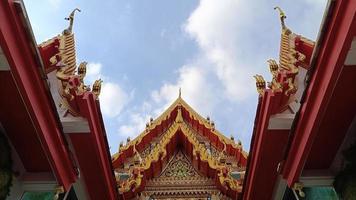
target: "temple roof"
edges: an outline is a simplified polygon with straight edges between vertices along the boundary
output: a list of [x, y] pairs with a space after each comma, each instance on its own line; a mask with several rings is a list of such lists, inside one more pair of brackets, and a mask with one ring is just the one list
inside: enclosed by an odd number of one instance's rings
[[[126, 150], [135, 145], [138, 145], [143, 139], [145, 137], [150, 134], [153, 129], [162, 124], [165, 120], [169, 119], [175, 110], [179, 107], [181, 107], [187, 111], [192, 119], [197, 120], [198, 123], [211, 131], [212, 134], [219, 138], [219, 141], [227, 145], [231, 145], [234, 148], [238, 149], [242, 149], [242, 143], [239, 141], [236, 143], [233, 138], [229, 138], [216, 129], [215, 128], [215, 122], [211, 121], [209, 117], [205, 118], [199, 114], [190, 106], [183, 99], [180, 94], [179, 97], [161, 114], [158, 118], [154, 119], [151, 118], [150, 122], [146, 124], [146, 129], [140, 133], [137, 137], [132, 140], [128, 141], [128, 143], [124, 146], [121, 144], [119, 151], [112, 156], [114, 161]], [[242, 150], [241, 152], [246, 159], [248, 154], [248, 153]], [[150, 142], [149, 140], [145, 142]]]
[[[129, 173], [130, 178], [125, 181], [118, 180], [119, 192], [123, 194], [141, 190], [143, 189], [142, 183], [151, 178], [156, 177], [155, 175], [149, 175], [151, 170], [156, 171], [155, 167], [160, 166], [157, 171], [162, 171], [163, 160], [166, 160], [174, 154], [172, 148], [180, 143], [188, 154], [190, 153], [193, 160], [204, 163], [207, 167], [205, 170], [206, 175], [216, 179], [219, 184], [219, 187], [234, 194], [241, 192], [242, 186], [242, 181], [234, 179], [231, 175], [232, 169], [236, 170], [242, 167], [243, 171], [247, 160], [247, 153], [243, 151], [241, 142], [236, 143], [234, 138], [228, 138], [215, 129], [215, 124], [209, 118], [205, 119], [195, 111], [182, 99], [180, 95], [156, 120], [151, 119], [146, 128], [139, 136], [132, 140], [128, 140], [126, 145], [120, 144], [119, 151], [112, 158], [114, 169], [122, 168], [130, 159], [134, 161], [134, 166], [130, 168]], [[236, 163], [234, 167], [228, 166], [232, 163]], [[206, 148], [209, 143], [210, 149]], [[146, 153], [147, 148], [149, 152]]]

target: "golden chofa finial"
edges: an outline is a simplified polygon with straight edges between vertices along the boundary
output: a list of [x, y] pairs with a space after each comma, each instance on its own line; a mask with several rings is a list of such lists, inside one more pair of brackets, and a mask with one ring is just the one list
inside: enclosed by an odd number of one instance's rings
[[282, 9], [280, 7], [276, 6], [275, 8], [274, 6], [274, 10], [278, 10], [279, 12], [280, 19], [281, 21], [282, 29], [286, 29], [285, 22], [284, 21], [286, 18], [286, 16]]
[[68, 15], [70, 16], [64, 19], [70, 21], [69, 27], [63, 31], [63, 34], [67, 35], [73, 32], [72, 31], [72, 30], [74, 18], [75, 11], [81, 12], [81, 10], [77, 8], [76, 8], [70, 13], [72, 14]]
[[179, 89], [179, 96], [177, 97], [181, 98], [181, 86]]

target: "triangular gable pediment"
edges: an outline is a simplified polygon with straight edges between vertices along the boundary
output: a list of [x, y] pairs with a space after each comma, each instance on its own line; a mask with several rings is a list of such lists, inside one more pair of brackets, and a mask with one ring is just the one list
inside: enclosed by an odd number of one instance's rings
[[[246, 160], [248, 155], [247, 152], [243, 151], [241, 141], [236, 141], [232, 138], [227, 137], [216, 129], [215, 128], [215, 123], [211, 121], [209, 117], [205, 118], [200, 115], [187, 103], [179, 96], [158, 118], [154, 119], [151, 118], [149, 122], [146, 125], [146, 129], [133, 140], [129, 141], [126, 145], [120, 144], [119, 150], [120, 151], [113, 155], [113, 161], [117, 160], [121, 156], [119, 155], [128, 150], [132, 151], [132, 147], [136, 145], [136, 150], [141, 151], [147, 147], [150, 143], [155, 142], [152, 140], [159, 138], [158, 135], [161, 134], [164, 134], [165, 130], [171, 127], [177, 119], [178, 113], [181, 113], [180, 121], [185, 122], [189, 127], [200, 129], [202, 130], [205, 129], [204, 132], [209, 132], [211, 136], [207, 137], [212, 143], [216, 143], [216, 141], [219, 141], [220, 145], [226, 145], [230, 146], [234, 149], [240, 149], [242, 155]], [[203, 135], [198, 134], [198, 138]], [[160, 133], [158, 134], [154, 134], [158, 132]]]
[[166, 167], [163, 170], [158, 178], [164, 179], [167, 178], [182, 179], [196, 177], [204, 177], [199, 174], [199, 173], [194, 167], [191, 162], [187, 157], [185, 153], [184, 153], [180, 148], [170, 160]]
[[214, 180], [203, 175], [194, 167], [191, 161], [182, 148], [183, 147], [178, 147], [178, 150], [176, 151], [158, 177], [153, 178], [147, 181], [145, 188], [142, 193], [155, 199], [178, 199], [182, 198], [195, 199], [206, 199], [213, 194], [220, 193], [214, 182]]
[[[128, 142], [125, 146], [121, 145], [118, 154], [114, 155], [113, 160], [113, 166], [118, 174], [117, 178], [118, 182], [119, 192], [127, 197], [136, 193], [145, 191], [151, 194], [158, 195], [157, 190], [162, 192], [167, 195], [179, 188], [179, 195], [187, 194], [191, 191], [191, 187], [195, 188], [194, 191], [201, 191], [204, 196], [219, 191], [227, 193], [232, 197], [236, 197], [242, 190], [242, 179], [234, 179], [231, 174], [237, 172], [244, 173], [244, 167], [246, 166], [247, 154], [243, 151], [240, 143], [236, 143], [233, 138], [229, 139], [216, 130], [213, 122], [209, 118], [205, 119], [195, 112], [184, 100], [179, 97], [160, 117], [155, 120], [150, 120], [146, 127], [145, 131], [133, 140]], [[127, 174], [128, 178], [122, 181], [119, 174]], [[165, 188], [163, 192], [161, 188]]]

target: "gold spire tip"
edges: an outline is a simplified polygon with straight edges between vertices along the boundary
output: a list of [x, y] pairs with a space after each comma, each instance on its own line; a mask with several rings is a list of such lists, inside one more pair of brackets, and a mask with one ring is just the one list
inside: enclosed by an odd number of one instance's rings
[[179, 89], [179, 98], [181, 98], [181, 86]]
[[72, 30], [74, 18], [75, 11], [81, 12], [81, 10], [77, 8], [75, 8], [68, 17], [67, 17], [64, 19], [70, 21], [69, 27], [63, 31], [64, 34], [68, 34], [72, 33]]

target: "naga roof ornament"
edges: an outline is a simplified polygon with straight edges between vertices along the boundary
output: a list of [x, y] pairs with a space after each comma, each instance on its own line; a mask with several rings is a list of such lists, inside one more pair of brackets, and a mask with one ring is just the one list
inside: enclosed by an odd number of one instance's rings
[[[300, 86], [304, 87], [301, 83], [302, 76], [304, 76], [305, 72], [309, 68], [310, 60], [314, 45], [314, 42], [306, 38], [301, 36], [294, 33], [287, 27], [285, 23], [286, 15], [280, 7], [277, 6], [273, 9], [278, 11], [282, 29], [281, 34], [279, 60], [271, 59], [267, 60], [270, 72], [272, 76], [272, 81], [268, 83], [266, 88], [266, 82], [261, 75], [255, 75], [254, 77], [256, 81], [256, 87], [260, 97], [264, 97], [265, 91], [270, 91], [275, 94], [281, 95], [281, 110], [288, 108], [286, 105], [294, 101], [300, 97], [295, 97]], [[299, 71], [303, 71], [302, 75], [299, 75]]]
[[80, 116], [80, 109], [77, 101], [84, 96], [88, 92], [94, 95], [96, 99], [97, 99], [101, 91], [102, 79], [97, 80], [93, 83], [92, 90], [89, 85], [85, 85], [84, 80], [86, 73], [87, 62], [81, 62], [78, 67], [76, 60], [76, 55], [74, 35], [73, 30], [74, 16], [77, 11], [81, 13], [81, 9], [75, 8], [65, 20], [69, 20], [69, 26], [59, 35], [39, 45], [40, 52], [45, 64], [47, 73], [55, 72], [55, 75], [58, 80], [58, 91], [60, 98], [59, 107], [63, 110], [65, 115], [69, 113], [74, 116]]

